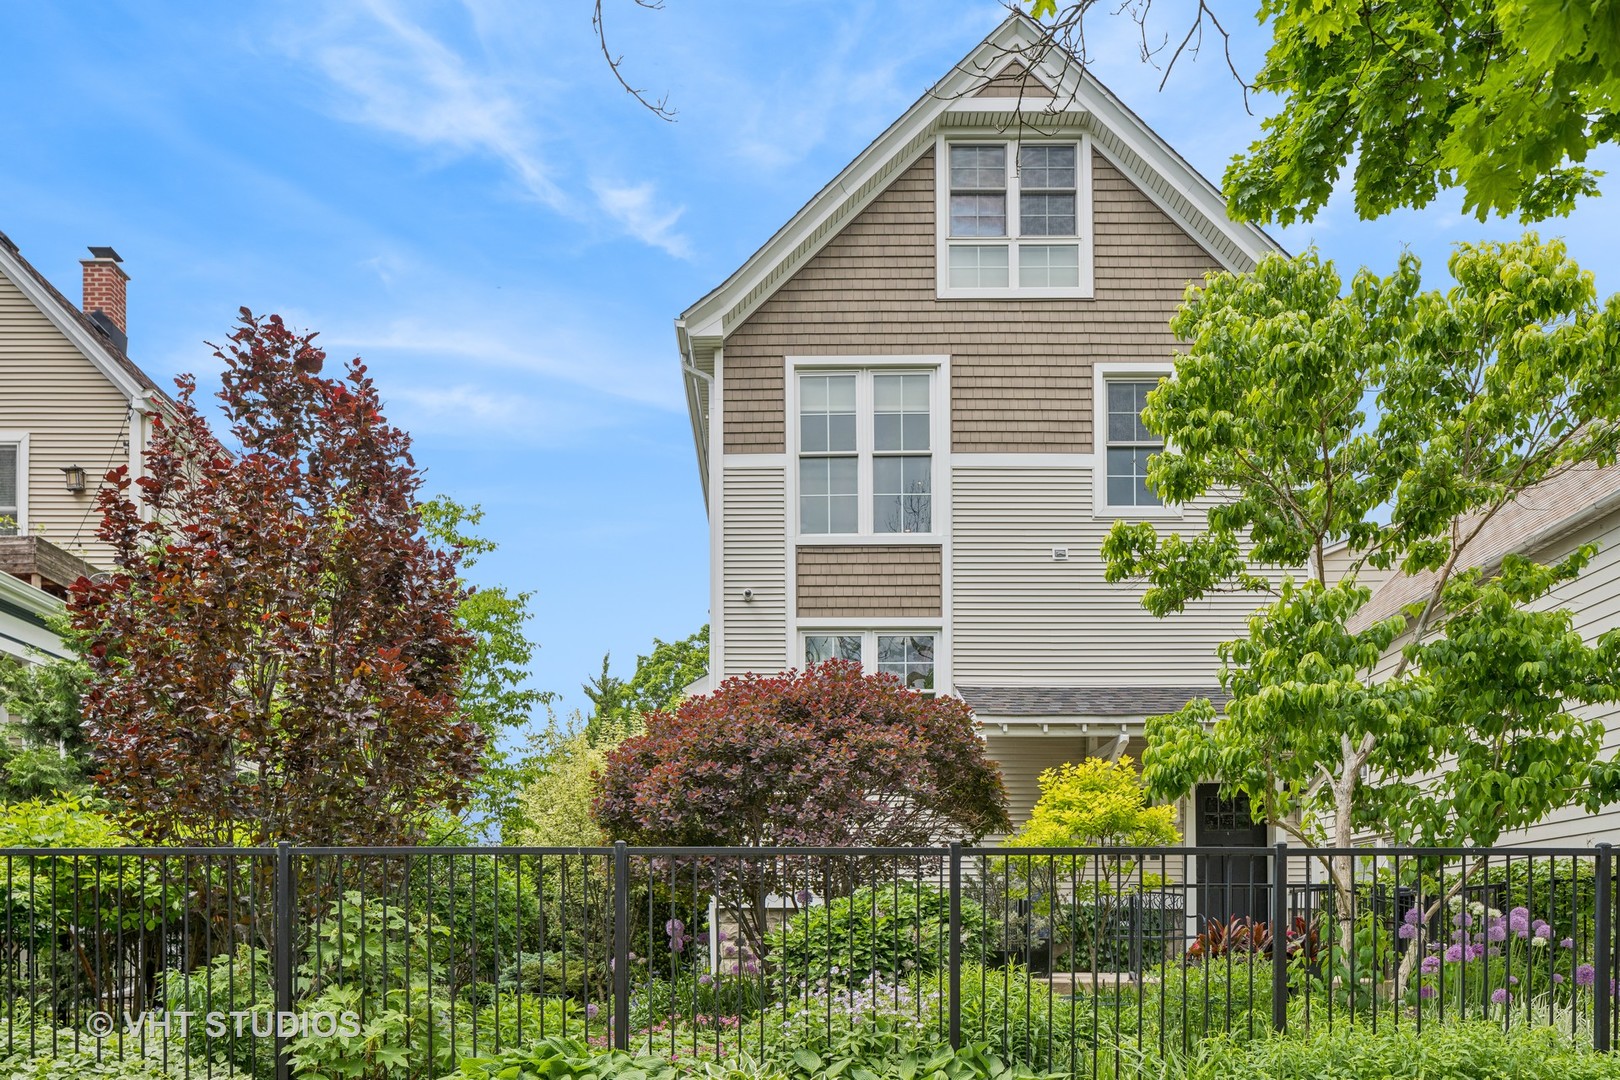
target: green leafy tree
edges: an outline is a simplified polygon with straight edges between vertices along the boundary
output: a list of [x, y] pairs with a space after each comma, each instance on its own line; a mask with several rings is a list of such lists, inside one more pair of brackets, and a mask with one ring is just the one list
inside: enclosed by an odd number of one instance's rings
[[1039, 778], [1040, 795], [1026, 823], [1009, 839], [1009, 845], [1031, 847], [1173, 846], [1181, 841], [1174, 805], [1151, 806], [1137, 770], [1129, 756], [1116, 761], [1092, 757], [1080, 763], [1068, 763], [1043, 771]]
[[[1345, 292], [1334, 268], [1313, 255], [1268, 258], [1250, 275], [1215, 274], [1190, 292], [1171, 329], [1192, 345], [1149, 400], [1143, 419], [1170, 447], [1149, 463], [1149, 482], [1167, 502], [1185, 504], [1216, 496], [1202, 532], [1162, 535], [1152, 523], [1116, 523], [1103, 547], [1109, 581], [1145, 580], [1144, 606], [1165, 617], [1218, 590], [1248, 590], [1264, 597], [1244, 637], [1223, 645], [1221, 682], [1232, 698], [1221, 717], [1206, 699], [1149, 722], [1143, 775], [1154, 795], [1175, 798], [1208, 777], [1249, 798], [1256, 812], [1299, 838], [1347, 847], [1364, 827], [1419, 845], [1487, 844], [1572, 802], [1594, 809], [1620, 796], [1620, 768], [1601, 758], [1603, 725], [1571, 711], [1574, 704], [1613, 701], [1620, 636], [1611, 632], [1589, 646], [1572, 629], [1570, 612], [1542, 601], [1576, 577], [1594, 553], [1583, 546], [1552, 566], [1509, 554], [1496, 565], [1474, 566], [1467, 545], [1530, 488], [1580, 469], [1614, 463], [1620, 404], [1612, 361], [1620, 333], [1620, 297], [1599, 306], [1591, 277], [1568, 259], [1562, 245], [1530, 236], [1511, 244], [1460, 245], [1448, 264], [1456, 284], [1445, 293], [1421, 290], [1417, 259], [1407, 256], [1387, 279], [1361, 270]], [[1375, 621], [1359, 616], [1371, 593], [1357, 576], [1367, 566], [1410, 574], [1421, 594], [1399, 613]], [[1349, 858], [1336, 858], [1327, 867], [1343, 901], [1351, 889]], [[1340, 572], [1326, 549], [1348, 543]]]
[[628, 682], [610, 674], [610, 655], [604, 655], [600, 674], [581, 687], [594, 708], [585, 728], [591, 741], [614, 741], [640, 729], [643, 717], [652, 712], [672, 709], [680, 703], [685, 688], [707, 672], [709, 655], [709, 626], [705, 626], [684, 640], [667, 642], [655, 637], [651, 654], [638, 656], [634, 673]]
[[[1271, 31], [1272, 43], [1253, 81], [1237, 68], [1228, 46], [1225, 59], [1244, 89], [1276, 97], [1276, 108], [1247, 154], [1235, 157], [1224, 178], [1224, 190], [1235, 215], [1256, 220], [1309, 220], [1325, 205], [1342, 173], [1350, 167], [1355, 206], [1362, 218], [1374, 218], [1402, 207], [1425, 207], [1444, 190], [1461, 189], [1465, 209], [1484, 221], [1491, 212], [1534, 220], [1569, 212], [1579, 196], [1595, 194], [1601, 173], [1586, 163], [1591, 151], [1620, 139], [1620, 13], [1613, 0], [1440, 0], [1259, 0], [1255, 14]], [[1102, 9], [1110, 17], [1125, 13], [1142, 27], [1143, 58], [1165, 62], [1165, 72], [1209, 39], [1229, 46], [1228, 31], [1211, 5], [1194, 5], [1191, 18], [1166, 27], [1147, 0], [1128, 0]], [[1031, 0], [1028, 9], [1047, 31], [1036, 51], [1057, 46], [1084, 56], [1084, 24], [1098, 0]]]
[[9, 734], [16, 736], [20, 744], [14, 746], [6, 731], [0, 731], [0, 798], [8, 801], [76, 792], [86, 788], [93, 768], [81, 728], [81, 699], [88, 673], [82, 660], [55, 660], [43, 664], [27, 665], [8, 657], [0, 657], [0, 705], [11, 718]]
[[562, 732], [553, 727], [542, 740], [546, 749], [537, 757], [538, 768], [525, 784], [519, 798], [519, 823], [513, 842], [525, 845], [571, 847], [601, 845], [607, 840], [591, 813], [591, 805], [597, 794], [599, 776], [605, 768], [608, 753], [614, 746], [594, 744], [580, 726], [571, 732]]
[[[456, 620], [471, 637], [473, 643], [465, 664], [458, 702], [463, 716], [478, 725], [485, 737], [482, 769], [473, 786], [473, 796], [462, 818], [463, 824], [472, 819], [488, 822], [500, 836], [512, 831], [518, 820], [520, 791], [537, 766], [530, 755], [513, 749], [512, 740], [533, 721], [536, 712], [553, 702], [556, 694], [529, 686], [530, 671], [537, 645], [524, 632], [531, 615], [528, 606], [533, 594], [498, 586], [469, 590], [457, 607]], [[443, 547], [461, 552], [462, 569], [475, 566], [480, 556], [496, 551], [496, 544], [473, 531], [484, 519], [482, 507], [464, 505], [443, 495], [424, 502], [421, 509], [425, 532]]]

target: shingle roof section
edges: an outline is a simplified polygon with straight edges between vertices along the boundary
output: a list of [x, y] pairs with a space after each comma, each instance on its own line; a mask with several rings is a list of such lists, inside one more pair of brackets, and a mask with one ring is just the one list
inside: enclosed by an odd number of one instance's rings
[[954, 690], [977, 714], [994, 717], [1150, 716], [1176, 711], [1193, 698], [1210, 698], [1219, 710], [1229, 698], [1219, 687], [1177, 687], [1132, 685], [1056, 686], [958, 686]]
[[[1498, 564], [1505, 554], [1529, 554], [1593, 512], [1620, 505], [1620, 465], [1603, 468], [1582, 464], [1524, 491], [1517, 499], [1496, 513], [1463, 549], [1460, 565], [1490, 569]], [[1383, 584], [1351, 622], [1352, 629], [1361, 629], [1398, 612], [1408, 605], [1425, 599], [1432, 587], [1435, 574], [1426, 572], [1415, 575], [1397, 575]]]

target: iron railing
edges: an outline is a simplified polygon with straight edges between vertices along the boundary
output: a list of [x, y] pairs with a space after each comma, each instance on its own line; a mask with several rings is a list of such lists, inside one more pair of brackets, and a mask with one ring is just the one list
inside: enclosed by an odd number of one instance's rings
[[1614, 867], [1609, 847], [1468, 849], [1112, 848], [662, 848], [618, 846], [578, 848], [132, 848], [0, 850], [4, 911], [0, 921], [0, 1055], [146, 1056], [176, 1076], [290, 1077], [337, 1054], [373, 1055], [400, 1075], [447, 1076], [466, 1058], [486, 1058], [554, 1035], [657, 1055], [771, 1057], [877, 1030], [897, 1045], [980, 1043], [1038, 1069], [1080, 1076], [1119, 1075], [1133, 1059], [1189, 1054], [1210, 1036], [1252, 1040], [1278, 1030], [1347, 1024], [1423, 1028], [1464, 1019], [1552, 1027], [1606, 1052], [1616, 1020]]

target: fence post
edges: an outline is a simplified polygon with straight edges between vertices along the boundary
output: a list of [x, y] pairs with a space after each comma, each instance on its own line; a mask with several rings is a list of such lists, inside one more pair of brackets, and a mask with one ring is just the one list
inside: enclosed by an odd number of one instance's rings
[[613, 990], [612, 1028], [613, 1046], [624, 1051], [629, 1046], [629, 1027], [628, 1018], [630, 989], [628, 903], [629, 881], [629, 863], [626, 843], [621, 840], [615, 842], [613, 856], [614, 914], [612, 984]]
[[962, 871], [960, 842], [952, 841], [949, 846], [948, 990], [947, 995], [949, 1045], [953, 1050], [960, 1049], [961, 1043], [961, 942], [962, 930], [961, 903]]
[[1595, 939], [1594, 974], [1595, 1007], [1593, 1030], [1594, 1048], [1601, 1053], [1611, 1050], [1611, 1013], [1613, 998], [1610, 983], [1612, 975], [1612, 958], [1615, 946], [1612, 912], [1613, 904], [1612, 879], [1612, 849], [1609, 843], [1599, 843], [1596, 848], [1595, 915], [1594, 935]]
[[1286, 841], [1280, 841], [1274, 846], [1271, 907], [1272, 995], [1272, 1019], [1275, 1032], [1284, 1032], [1287, 1026], [1288, 960], [1288, 907], [1287, 898], [1288, 876], [1288, 847]]
[[[277, 844], [275, 860], [275, 895], [273, 919], [275, 939], [274, 946], [274, 995], [278, 1014], [287, 1014], [293, 1011], [293, 951], [295, 896], [294, 866], [290, 841], [282, 840]], [[286, 1038], [280, 1034], [283, 1025], [278, 1015], [275, 1026], [275, 1075], [278, 1080], [291, 1080], [292, 1075]]]

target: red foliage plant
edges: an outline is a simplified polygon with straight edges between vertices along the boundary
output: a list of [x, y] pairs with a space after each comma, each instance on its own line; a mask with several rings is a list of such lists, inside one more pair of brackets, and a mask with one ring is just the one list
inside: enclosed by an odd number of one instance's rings
[[472, 638], [457, 624], [459, 552], [437, 550], [424, 534], [416, 500], [421, 481], [405, 432], [388, 424], [364, 364], [353, 360], [339, 380], [320, 376], [325, 353], [274, 315], [262, 321], [243, 308], [240, 325], [216, 354], [225, 364], [220, 395], [237, 452], [227, 452], [194, 405], [195, 380], [183, 376], [174, 417], [156, 419], [144, 476], [132, 482], [126, 466], [110, 472], [99, 498], [100, 536], [114, 549], [115, 572], [74, 585], [70, 617], [84, 638], [91, 670], [85, 719], [105, 790], [153, 840], [199, 842], [405, 843], [416, 840], [433, 811], [460, 806], [477, 771], [484, 736], [458, 712], [456, 697]]
[[[648, 714], [644, 733], [628, 739], [608, 754], [593, 812], [606, 835], [639, 844], [662, 846], [903, 846], [973, 838], [1009, 826], [1000, 772], [988, 758], [967, 705], [956, 698], [917, 695], [890, 675], [863, 675], [858, 665], [831, 660], [802, 673], [731, 678], [708, 695], [687, 699], [675, 711]], [[713, 863], [709, 888], [728, 900], [745, 934], [757, 944], [765, 925], [764, 896], [841, 892], [857, 884], [861, 868], [852, 860], [727, 860]], [[894, 873], [893, 863], [866, 868], [869, 874]]]

